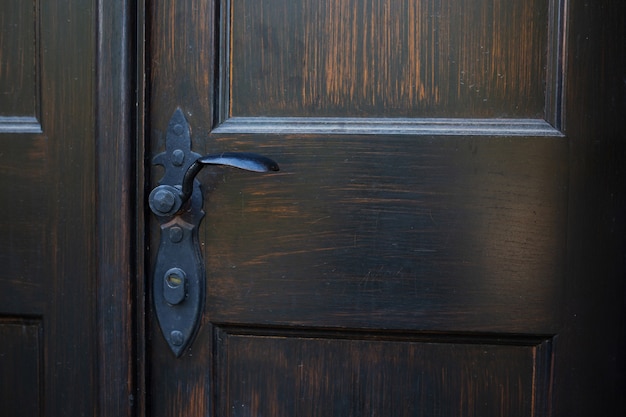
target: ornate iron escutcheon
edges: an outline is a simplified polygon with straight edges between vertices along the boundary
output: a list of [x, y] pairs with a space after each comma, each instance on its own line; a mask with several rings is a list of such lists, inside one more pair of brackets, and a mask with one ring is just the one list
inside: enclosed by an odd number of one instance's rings
[[164, 166], [165, 172], [157, 187], [152, 190], [149, 197], [149, 205], [160, 224], [160, 242], [155, 266], [152, 286], [155, 310], [160, 327], [167, 342], [176, 357], [180, 357], [190, 344], [198, 329], [200, 317], [204, 307], [205, 291], [205, 272], [198, 237], [198, 229], [204, 216], [203, 205], [203, 198], [199, 182], [194, 178], [202, 168], [208, 165], [225, 165], [255, 172], [279, 171], [279, 167], [275, 161], [257, 154], [228, 152], [203, 156], [191, 151], [190, 128], [180, 108], [177, 108], [169, 122], [166, 135], [166, 150], [154, 157], [153, 164]]

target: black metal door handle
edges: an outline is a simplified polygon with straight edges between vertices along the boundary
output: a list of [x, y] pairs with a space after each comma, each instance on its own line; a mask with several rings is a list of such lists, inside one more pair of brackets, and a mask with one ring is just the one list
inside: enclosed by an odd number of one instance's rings
[[277, 163], [271, 159], [264, 156], [252, 153], [234, 152], [226, 152], [218, 154], [211, 154], [198, 158], [188, 169], [183, 179], [182, 190], [182, 200], [183, 204], [188, 200], [191, 195], [193, 187], [193, 182], [196, 176], [202, 168], [208, 165], [216, 165], [229, 166], [253, 172], [260, 172], [279, 171], [279, 167]]
[[278, 164], [270, 158], [252, 153], [227, 152], [203, 156], [191, 151], [190, 128], [181, 110], [177, 109], [170, 120], [166, 135], [166, 151], [155, 156], [153, 164], [165, 166], [165, 173], [158, 186], [153, 189], [149, 197], [149, 205], [161, 225], [161, 235], [153, 279], [153, 290], [155, 311], [164, 337], [174, 354], [179, 357], [189, 345], [197, 330], [205, 296], [205, 273], [198, 238], [198, 228], [204, 215], [202, 208], [203, 198], [199, 183], [195, 178], [201, 169], [208, 165], [223, 165], [254, 172], [267, 172], [280, 170]]
[[194, 179], [201, 169], [208, 165], [217, 165], [228, 166], [254, 172], [260, 172], [279, 171], [279, 167], [277, 163], [271, 159], [264, 156], [253, 153], [235, 152], [226, 152], [218, 154], [211, 154], [199, 157], [191, 164], [184, 174], [181, 186], [168, 184], [157, 186], [151, 193], [149, 199], [149, 203], [152, 210], [155, 214], [161, 216], [174, 214], [181, 210], [184, 205], [192, 195]]

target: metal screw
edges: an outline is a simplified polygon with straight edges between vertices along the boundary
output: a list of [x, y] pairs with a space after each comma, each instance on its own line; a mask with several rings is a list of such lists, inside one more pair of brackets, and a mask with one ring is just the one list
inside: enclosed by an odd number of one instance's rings
[[184, 163], [185, 155], [183, 151], [179, 149], [177, 149], [173, 151], [171, 159], [173, 165], [176, 166], [180, 166]]
[[170, 334], [170, 339], [172, 344], [176, 346], [181, 346], [184, 340], [184, 336], [182, 332], [177, 330], [173, 330]]
[[183, 229], [177, 226], [174, 226], [169, 229], [169, 235], [170, 241], [174, 242], [172, 243], [177, 243], [181, 241], [183, 237], [184, 234]]
[[176, 200], [174, 195], [170, 191], [166, 190], [158, 190], [154, 195], [153, 204], [156, 209], [162, 213], [168, 213], [174, 207]]

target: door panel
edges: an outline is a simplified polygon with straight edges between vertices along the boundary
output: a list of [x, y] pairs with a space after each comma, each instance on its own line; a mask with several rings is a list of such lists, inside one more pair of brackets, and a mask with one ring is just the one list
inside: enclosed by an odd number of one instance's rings
[[541, 414], [545, 408], [548, 392], [544, 386], [550, 365], [550, 341], [477, 338], [456, 339], [412, 337], [404, 333], [366, 338], [366, 334], [299, 332], [278, 332], [269, 335], [257, 330], [248, 335], [232, 328], [218, 330], [216, 342], [217, 349], [218, 415], [260, 415], [283, 416], [306, 415], [385, 415], [402, 416], [425, 415], [493, 415], [521, 416]]
[[463, 1], [454, 0], [332, 1], [249, 1], [226, 2], [228, 16], [223, 19], [228, 36], [229, 68], [223, 74], [230, 74], [230, 116], [435, 117], [519, 117], [538, 118], [543, 116], [546, 74], [557, 69], [548, 67], [547, 40], [551, 32], [549, 9], [554, 1], [542, 0], [519, 2], [485, 0]]
[[[192, 127], [192, 149], [199, 153], [226, 151], [260, 152], [279, 161], [281, 172], [261, 177], [227, 169], [207, 169], [199, 175], [205, 199], [200, 238], [207, 278], [207, 293], [202, 324], [193, 344], [179, 360], [170, 353], [153, 315], [149, 315], [150, 409], [154, 415], [502, 415], [543, 416], [567, 408], [562, 379], [571, 357], [583, 358], [565, 310], [572, 307], [572, 274], [571, 236], [572, 176], [572, 144], [564, 119], [565, 65], [573, 47], [566, 40], [568, 1], [369, 1], [232, 1], [216, 2], [157, 2], [150, 4], [149, 157], [162, 152], [168, 119], [179, 105]], [[157, 222], [151, 220], [148, 263], [153, 265], [159, 239]], [[618, 291], [622, 288], [614, 275], [606, 279]], [[618, 352], [616, 342], [599, 352]], [[162, 174], [152, 169], [152, 187]], [[581, 126], [582, 137], [589, 138], [589, 127]], [[615, 331], [619, 318], [606, 325]]]
[[41, 370], [43, 365], [41, 359], [43, 354], [42, 343], [42, 324], [40, 320], [13, 319], [5, 318], [0, 320], [0, 340], [4, 341], [0, 349], [0, 368], [2, 372], [0, 376], [0, 383], [3, 389], [2, 396], [2, 412], [6, 415], [39, 416], [43, 415], [43, 376]]
[[207, 308], [214, 322], [433, 330], [550, 333], [555, 327], [565, 241], [567, 141], [547, 121], [559, 118], [544, 106], [560, 88], [559, 67], [554, 64], [561, 36], [554, 16], [560, 5], [550, 2], [368, 2], [271, 2], [226, 2], [221, 15], [220, 121], [210, 137], [218, 149], [262, 150], [265, 154], [280, 155], [284, 173], [267, 180], [232, 175], [215, 186], [207, 206], [205, 260], [212, 277]]
[[552, 333], [557, 323], [554, 308], [559, 303], [565, 227], [566, 143], [562, 138], [516, 138], [394, 137], [390, 136], [294, 138], [238, 135], [236, 139], [226, 138], [216, 139], [217, 148], [260, 149], [266, 154], [281, 156], [282, 174], [261, 179], [232, 173], [218, 174], [218, 179], [205, 181], [212, 189], [206, 208], [204, 252], [209, 277], [207, 311], [212, 321], [229, 323], [426, 330]]
[[0, 274], [0, 414], [27, 416], [75, 416], [93, 413], [96, 357], [95, 308], [95, 229], [94, 120], [93, 116], [94, 102], [95, 22], [92, 2], [69, 1], [65, 2], [8, 0], [0, 5], [0, 202], [0, 263], [2, 270]]
[[41, 66], [41, 56], [38, 49], [40, 45], [39, 20], [39, 12], [38, 1], [9, 1], [4, 5], [0, 17], [3, 29], [3, 35], [0, 39], [0, 48], [3, 52], [0, 76], [0, 86], [2, 86], [3, 99], [0, 103], [0, 120], [6, 131], [10, 122], [14, 130], [29, 130], [39, 132], [39, 110], [41, 106], [41, 93], [39, 87], [39, 82]]

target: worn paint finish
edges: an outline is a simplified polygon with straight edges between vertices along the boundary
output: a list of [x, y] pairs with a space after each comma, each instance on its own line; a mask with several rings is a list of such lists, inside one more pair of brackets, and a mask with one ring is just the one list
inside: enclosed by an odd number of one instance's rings
[[544, 111], [544, 92], [548, 58], [546, 46], [550, 25], [548, 0], [537, 0], [520, 2], [435, 0], [425, 1], [400, 0], [390, 1], [287, 1], [232, 1], [230, 20], [230, 111], [233, 116], [467, 117], [539, 117]]
[[[610, 63], [625, 68], [615, 54], [592, 53], [592, 44], [565, 32], [571, 22], [565, 6], [576, 2], [575, 17], [598, 29], [603, 15], [586, 16], [581, 2], [425, 1], [220, 2], [218, 9], [194, 2], [163, 2], [150, 7], [150, 126], [152, 154], [162, 151], [162, 133], [173, 108], [180, 105], [189, 116], [195, 152], [241, 151], [262, 153], [276, 159], [282, 171], [262, 179], [222, 168], [201, 173], [207, 214], [200, 235], [207, 274], [207, 303], [202, 325], [192, 348], [176, 361], [151, 322], [149, 410], [161, 416], [179, 408], [200, 415], [316, 414], [372, 415], [399, 405], [381, 381], [406, 378], [411, 383], [424, 373], [433, 376], [423, 390], [426, 400], [411, 410], [419, 413], [548, 415], [552, 412], [587, 415], [569, 405], [572, 401], [592, 407], [581, 385], [603, 398], [569, 363], [581, 364], [587, 352], [616, 355], [624, 341], [615, 336], [607, 347], [594, 340], [581, 346], [577, 339], [603, 320], [583, 298], [591, 285], [573, 265], [585, 258], [588, 277], [603, 256], [582, 257], [591, 247], [608, 247], [590, 228], [583, 230], [584, 213], [606, 213], [606, 207], [585, 203], [567, 190], [589, 191], [604, 176], [590, 168], [594, 127], [601, 119], [614, 129], [619, 119], [613, 111], [599, 117], [608, 90], [592, 88], [600, 70], [593, 62], [572, 70], [581, 58], [602, 56], [606, 74]], [[616, 332], [624, 306], [614, 299], [601, 329]], [[605, 267], [606, 287], [622, 295], [623, 285]], [[576, 147], [569, 136], [566, 114], [576, 114]], [[504, 116], [531, 122], [518, 131], [502, 122]], [[583, 326], [565, 312], [584, 311], [589, 319]], [[476, 360], [479, 345], [494, 354], [488, 361]], [[417, 369], [410, 366], [421, 359], [416, 352], [428, 352], [430, 361]], [[610, 32], [623, 41], [624, 32], [613, 17]], [[194, 392], [207, 396], [192, 407], [184, 401]], [[307, 378], [298, 379], [298, 366], [310, 358]], [[612, 177], [611, 192], [623, 185], [623, 177]], [[295, 385], [310, 395], [288, 395]], [[353, 375], [372, 375], [356, 385]], [[159, 239], [152, 224], [150, 246]], [[623, 152], [623, 147], [608, 139], [606, 143]], [[481, 130], [468, 133], [465, 128], [479, 125]], [[567, 236], [577, 236], [575, 251]], [[601, 375], [616, 377], [608, 366]], [[613, 395], [611, 406], [624, 405]], [[386, 361], [388, 352], [403, 353]], [[602, 301], [611, 298], [598, 289]], [[200, 44], [205, 54], [194, 54]]]
[[[23, 411], [32, 415], [93, 415], [97, 405], [93, 387], [97, 386], [96, 365], [97, 358], [96, 315], [96, 215], [94, 203], [96, 194], [95, 157], [95, 43], [96, 33], [94, 2], [77, 0], [64, 2], [12, 1], [2, 2], [0, 9], [1, 32], [0, 39], [0, 168], [0, 213], [0, 262], [2, 269], [0, 276], [0, 326], [4, 327], [2, 341], [12, 333], [4, 333], [6, 321], [37, 323], [26, 327], [10, 344], [26, 344], [22, 353], [13, 349], [13, 357], [5, 358], [0, 372], [18, 379], [23, 367], [25, 375], [25, 392], [13, 393], [3, 388], [0, 394], [0, 403], [5, 404], [4, 395], [14, 396], [26, 404]], [[22, 415], [20, 411], [8, 409], [9, 414]]]
[[[541, 384], [550, 370], [551, 341], [493, 339], [437, 340], [437, 336], [426, 338], [400, 334], [368, 338], [362, 334], [352, 334], [350, 338], [335, 339], [333, 335], [303, 331], [298, 337], [281, 338], [286, 334], [264, 334], [260, 329], [220, 329], [217, 342], [219, 359], [217, 368], [219, 387], [217, 415], [246, 416], [270, 415], [275, 416], [324, 416], [341, 414], [347, 416], [382, 416], [447, 415], [466, 416], [489, 415], [520, 416], [542, 415], [549, 391]], [[503, 366], [502, 357], [507, 357], [507, 366]]]

